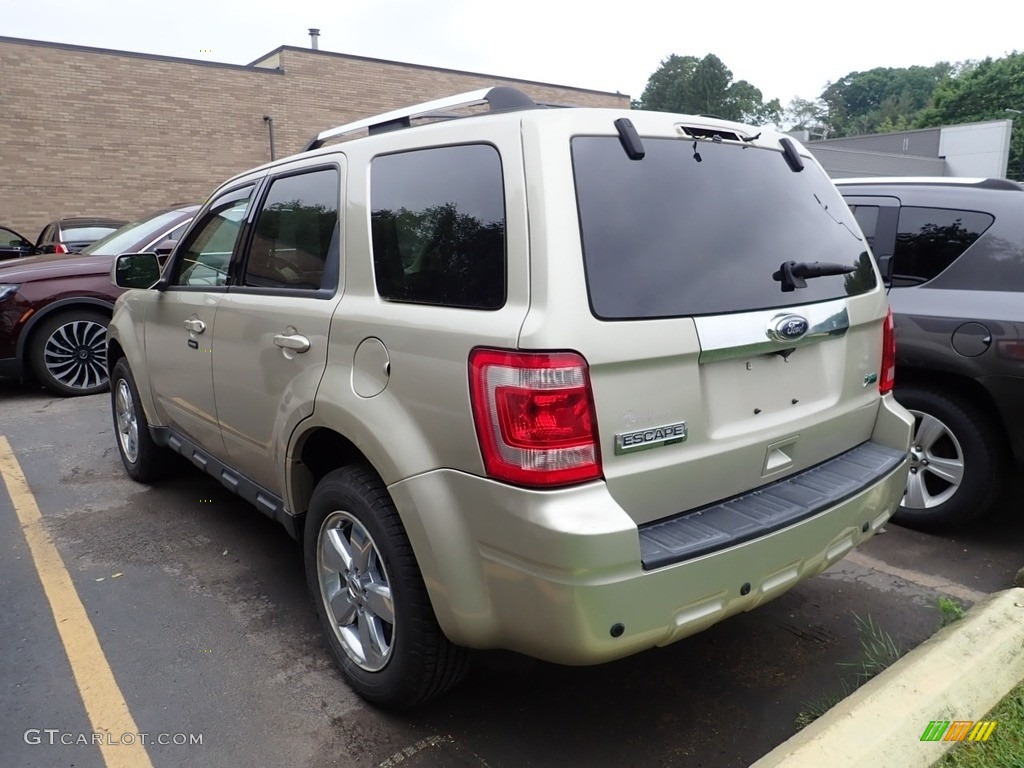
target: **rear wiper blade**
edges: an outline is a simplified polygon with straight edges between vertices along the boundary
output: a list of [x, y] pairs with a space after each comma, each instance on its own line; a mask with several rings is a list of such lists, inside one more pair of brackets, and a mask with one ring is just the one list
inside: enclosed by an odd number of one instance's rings
[[791, 292], [798, 288], [806, 288], [806, 279], [827, 276], [833, 276], [851, 273], [856, 270], [856, 266], [825, 262], [816, 262], [810, 263], [804, 262], [789, 261], [781, 263], [779, 270], [773, 273], [772, 279], [782, 283], [781, 288], [782, 292]]

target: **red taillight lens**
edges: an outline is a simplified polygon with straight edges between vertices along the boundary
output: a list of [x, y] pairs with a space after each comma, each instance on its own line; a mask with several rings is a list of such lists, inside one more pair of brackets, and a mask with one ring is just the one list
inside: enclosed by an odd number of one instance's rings
[[1001, 340], [997, 342], [997, 353], [999, 356], [1016, 360], [1024, 360], [1024, 341], [1020, 340]]
[[895, 381], [896, 355], [896, 345], [893, 316], [891, 308], [889, 308], [883, 325], [883, 345], [880, 376], [878, 386], [881, 394], [887, 394], [893, 390]]
[[54, 247], [54, 253], [59, 254], [65, 254], [69, 252], [68, 248], [64, 244], [60, 243], [56, 243]]
[[586, 361], [577, 353], [523, 353], [477, 348], [469, 358], [471, 397], [477, 433], [486, 470], [491, 477], [523, 485], [551, 487], [595, 479], [601, 477], [593, 404]]

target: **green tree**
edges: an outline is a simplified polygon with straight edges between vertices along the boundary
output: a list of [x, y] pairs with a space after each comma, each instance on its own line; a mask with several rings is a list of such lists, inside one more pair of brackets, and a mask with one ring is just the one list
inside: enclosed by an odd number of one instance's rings
[[824, 139], [829, 138], [830, 129], [828, 107], [823, 100], [810, 101], [797, 97], [792, 100], [783, 113], [782, 122], [788, 130], [805, 130], [815, 139]]
[[949, 77], [955, 69], [948, 62], [940, 62], [930, 67], [914, 66], [907, 68], [877, 68], [864, 72], [852, 72], [834, 82], [828, 84], [820, 96], [827, 108], [829, 132], [832, 137], [855, 135], [893, 130], [892, 126], [912, 124], [921, 112], [927, 108], [938, 85]]
[[999, 59], [987, 58], [977, 62], [968, 62], [953, 76], [946, 79], [935, 89], [931, 106], [920, 114], [915, 122], [916, 127], [925, 127], [1002, 119], [1014, 117], [1007, 176], [1024, 182], [1024, 114], [1008, 114], [1007, 110], [1024, 110], [1024, 53], [1016, 52]]
[[661, 62], [660, 67], [651, 75], [639, 101], [633, 107], [650, 110], [712, 115], [726, 119], [758, 124], [778, 122], [782, 114], [781, 104], [775, 99], [765, 103], [761, 91], [747, 81], [733, 81], [733, 74], [717, 56], [710, 54], [702, 58], [672, 54]]

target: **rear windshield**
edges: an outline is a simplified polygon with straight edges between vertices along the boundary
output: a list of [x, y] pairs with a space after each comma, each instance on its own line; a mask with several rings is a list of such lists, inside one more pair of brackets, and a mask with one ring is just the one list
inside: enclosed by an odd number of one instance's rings
[[[791, 171], [781, 152], [734, 144], [678, 139], [643, 139], [646, 157], [630, 161], [617, 137], [575, 137], [571, 143], [583, 249], [592, 312], [601, 319], [630, 319], [721, 314], [818, 302], [866, 292], [877, 284], [866, 241], [847, 206], [827, 177], [810, 162], [800, 172]], [[857, 267], [849, 274], [808, 279], [806, 287], [786, 293], [772, 276], [786, 261], [838, 263]]]
[[62, 237], [65, 242], [93, 242], [116, 230], [116, 226], [92, 226], [90, 227], [72, 227], [63, 229], [62, 233]]

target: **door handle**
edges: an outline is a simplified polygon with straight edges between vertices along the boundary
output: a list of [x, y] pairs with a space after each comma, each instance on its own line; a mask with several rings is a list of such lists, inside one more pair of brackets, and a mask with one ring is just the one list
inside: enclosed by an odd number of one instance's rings
[[189, 331], [198, 334], [205, 332], [206, 325], [203, 321], [195, 318], [192, 318], [184, 321], [184, 327]]
[[283, 349], [298, 353], [303, 353], [309, 350], [311, 345], [308, 338], [299, 334], [278, 334], [273, 337], [274, 344]]

